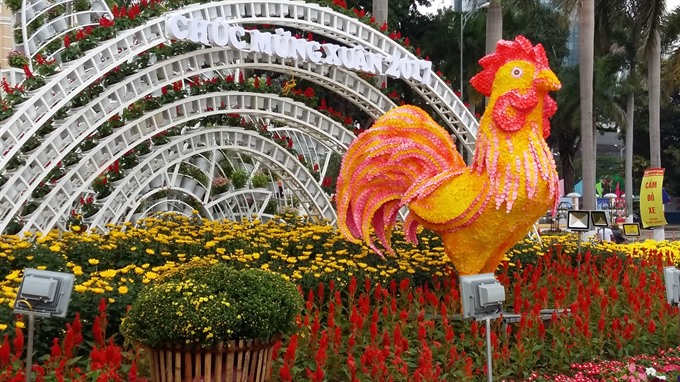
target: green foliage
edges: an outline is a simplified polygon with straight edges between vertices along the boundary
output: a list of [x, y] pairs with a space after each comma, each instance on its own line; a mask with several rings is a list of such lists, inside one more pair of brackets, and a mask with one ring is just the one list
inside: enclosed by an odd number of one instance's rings
[[3, 0], [3, 4], [8, 7], [11, 11], [15, 13], [19, 11], [21, 8], [22, 4], [22, 0]]
[[231, 173], [231, 174], [230, 178], [235, 189], [240, 189], [245, 187], [247, 183], [248, 179], [248, 174], [244, 171], [240, 170], [236, 170]]
[[295, 318], [302, 310], [302, 300], [295, 286], [278, 275], [257, 269], [235, 270], [224, 264], [210, 265], [198, 262], [184, 265], [170, 275], [142, 290], [121, 325], [121, 329], [128, 340], [150, 346], [199, 344], [204, 347], [212, 347], [220, 342], [235, 339], [269, 339], [279, 335], [292, 333], [295, 329]]
[[263, 172], [259, 171], [253, 175], [251, 179], [251, 184], [253, 188], [264, 188], [270, 183], [271, 179], [269, 175]]

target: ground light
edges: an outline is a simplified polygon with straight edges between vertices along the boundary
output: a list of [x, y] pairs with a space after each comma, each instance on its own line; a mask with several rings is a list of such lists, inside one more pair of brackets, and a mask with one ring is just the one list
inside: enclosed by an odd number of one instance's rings
[[666, 290], [666, 294], [668, 303], [673, 306], [680, 305], [680, 270], [673, 266], [664, 267], [664, 275]]
[[74, 283], [74, 274], [31, 269], [24, 269], [23, 276], [14, 305], [14, 313], [28, 316], [29, 320], [26, 365], [26, 382], [31, 382], [31, 376], [34, 328], [35, 317], [65, 317], [67, 312]]
[[463, 317], [467, 319], [474, 319], [478, 321], [485, 320], [486, 334], [487, 358], [487, 373], [488, 381], [493, 381], [492, 350], [490, 331], [490, 324], [491, 320], [500, 317], [502, 312], [502, 304], [505, 300], [505, 290], [502, 284], [495, 278], [493, 273], [487, 273], [460, 277], [461, 293], [461, 299], [463, 311]]

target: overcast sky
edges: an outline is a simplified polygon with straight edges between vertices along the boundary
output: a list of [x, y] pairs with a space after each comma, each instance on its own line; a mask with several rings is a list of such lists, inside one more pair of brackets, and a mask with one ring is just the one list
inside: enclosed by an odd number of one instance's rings
[[667, 0], [667, 9], [670, 11], [677, 7], [679, 4], [680, 6], [680, 0]]

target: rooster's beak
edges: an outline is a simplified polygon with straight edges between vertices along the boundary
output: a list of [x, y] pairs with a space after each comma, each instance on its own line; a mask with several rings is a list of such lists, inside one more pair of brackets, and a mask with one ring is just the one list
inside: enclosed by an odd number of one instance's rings
[[538, 72], [534, 80], [536, 87], [547, 92], [559, 90], [561, 88], [561, 84], [556, 75], [549, 69], [545, 69]]

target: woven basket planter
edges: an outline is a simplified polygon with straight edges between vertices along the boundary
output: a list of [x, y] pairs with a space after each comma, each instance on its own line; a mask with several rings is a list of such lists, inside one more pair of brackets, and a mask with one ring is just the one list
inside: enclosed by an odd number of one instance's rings
[[264, 382], [270, 379], [273, 353], [272, 353], [275, 340], [266, 341], [254, 340], [240, 340], [236, 341], [229, 341], [214, 348], [205, 349], [201, 348], [191, 349], [185, 349], [180, 347], [154, 348], [149, 348], [152, 382]]

